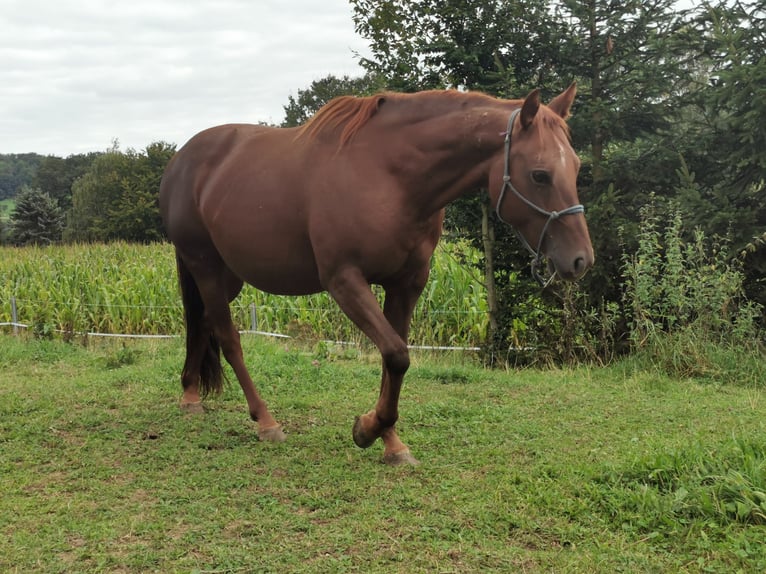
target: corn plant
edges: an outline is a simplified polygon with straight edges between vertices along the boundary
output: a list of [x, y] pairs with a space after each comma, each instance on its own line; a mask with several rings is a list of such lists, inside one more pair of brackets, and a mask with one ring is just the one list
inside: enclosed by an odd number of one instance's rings
[[[20, 322], [34, 326], [36, 332], [47, 333], [57, 330], [68, 333], [181, 334], [183, 330], [183, 313], [176, 277], [174, 251], [170, 244], [139, 244], [117, 243], [15, 248], [9, 247], [0, 248], [0, 322], [11, 321], [10, 299], [15, 296]], [[412, 326], [411, 342], [422, 345], [476, 346], [480, 343], [486, 330], [487, 319], [484, 288], [473, 274], [479, 255], [465, 243], [441, 243], [432, 261], [431, 279], [416, 309]], [[298, 297], [281, 297], [261, 292], [246, 285], [232, 305], [232, 314], [238, 327], [242, 329], [344, 341], [358, 341], [363, 338], [327, 293]], [[378, 298], [383, 301], [382, 290], [374, 289]], [[252, 308], [255, 308], [256, 324], [252, 324]]]

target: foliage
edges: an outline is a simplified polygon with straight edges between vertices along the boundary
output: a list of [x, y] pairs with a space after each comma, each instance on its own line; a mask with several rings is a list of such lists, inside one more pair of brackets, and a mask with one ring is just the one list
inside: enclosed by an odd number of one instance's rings
[[[687, 223], [702, 230], [708, 236], [730, 236], [734, 252], [766, 227], [766, 201], [763, 192], [763, 169], [757, 169], [763, 149], [754, 140], [746, 144], [747, 138], [757, 138], [759, 131], [752, 128], [766, 112], [757, 93], [763, 66], [763, 27], [757, 24], [763, 16], [763, 3], [764, 2], [702, 3], [693, 12], [677, 14], [681, 19], [661, 42], [668, 48], [668, 57], [648, 59], [646, 63], [654, 83], [670, 78], [673, 88], [652, 98], [651, 102], [663, 102], [664, 107], [655, 107], [654, 113], [666, 122], [647, 132], [632, 127], [604, 146], [602, 184], [588, 184], [582, 195], [587, 207], [599, 266], [588, 285], [597, 299], [605, 296], [614, 301], [622, 249], [630, 251], [637, 247], [635, 231], [640, 210], [650, 193], [677, 202]], [[766, 259], [761, 252], [748, 260], [744, 287], [749, 297], [761, 304], [766, 303], [766, 292], [758, 284]], [[618, 227], [626, 228], [624, 247], [615, 246], [612, 230]], [[574, 134], [580, 131], [578, 110], [572, 118]], [[657, 207], [659, 213], [669, 204], [664, 200]], [[752, 84], [738, 78], [746, 77], [754, 79]], [[590, 157], [586, 165], [597, 160]], [[626, 109], [623, 104], [614, 110]]]
[[[623, 329], [621, 267], [625, 256], [637, 251], [640, 210], [652, 192], [662, 199], [655, 209], [664, 216], [671, 200], [676, 200], [684, 220], [707, 236], [730, 236], [733, 254], [766, 228], [766, 204], [764, 200], [761, 132], [753, 127], [762, 123], [764, 98], [759, 96], [763, 84], [763, 1], [705, 2], [690, 10], [680, 10], [672, 0], [645, 2], [513, 2], [437, 0], [409, 3], [386, 0], [357, 0], [353, 2], [357, 31], [370, 40], [373, 56], [362, 64], [386, 77], [392, 87], [404, 90], [448, 86], [488, 91], [494, 95], [520, 97], [533, 86], [553, 95], [575, 78], [579, 86], [572, 119], [573, 143], [583, 161], [579, 184], [596, 253], [597, 267], [582, 281], [584, 295], [536, 293], [524, 274], [514, 275], [508, 271], [524, 268], [527, 259], [506, 229], [489, 226], [495, 248], [485, 256], [494, 260], [499, 306], [498, 331], [487, 344], [489, 357], [508, 357], [508, 350], [519, 346], [520, 321], [544, 346], [568, 357], [571, 340], [580, 348], [600, 348], [608, 340], [619, 346]], [[481, 247], [481, 200], [470, 199], [448, 210], [447, 223]], [[742, 291], [757, 304], [766, 305], [763, 271], [766, 267], [766, 250], [750, 251], [742, 269]], [[573, 339], [562, 340], [565, 325], [590, 325]], [[610, 333], [595, 317], [609, 317]], [[624, 230], [621, 243], [615, 234], [618, 228]], [[567, 310], [567, 301], [578, 303]]]
[[687, 63], [689, 53], [694, 50], [693, 39], [687, 37], [683, 44], [677, 41], [687, 22], [687, 14], [678, 10], [674, 0], [653, 0], [649, 2], [632, 0], [620, 3], [595, 1], [554, 3], [554, 18], [566, 28], [565, 39], [557, 62], [559, 74], [578, 80], [581, 95], [571, 121], [576, 145], [579, 149], [587, 143], [590, 149], [590, 177], [597, 183], [602, 179], [601, 165], [604, 160], [605, 148], [610, 142], [631, 142], [671, 123], [676, 112], [671, 94], [689, 84], [689, 67]]
[[24, 187], [33, 187], [35, 174], [44, 157], [35, 153], [23, 153], [21, 154], [0, 154], [0, 200], [12, 198]]
[[166, 165], [175, 152], [175, 146], [160, 141], [147, 146], [144, 152], [140, 153], [130, 150], [123, 152], [115, 148], [95, 158], [83, 176], [76, 180], [72, 187], [72, 208], [68, 214], [64, 238], [68, 241], [106, 241], [118, 239], [141, 242], [157, 241], [164, 237], [158, 203], [160, 182]]
[[390, 0], [353, 0], [354, 16], [357, 32], [370, 41], [373, 58], [361, 60], [366, 68], [387, 78], [392, 88], [405, 91], [448, 86], [482, 90], [498, 96], [518, 95], [519, 87], [524, 91], [547, 83], [542, 77], [555, 61], [560, 38], [560, 24], [549, 17], [547, 1], [508, 2], [455, 0], [436, 0], [407, 3]]
[[[702, 79], [706, 84], [694, 100], [696, 112], [691, 138], [689, 160], [703, 185], [702, 195], [711, 205], [711, 209], [695, 214], [699, 221], [710, 220], [716, 234], [731, 234], [735, 248], [740, 249], [754, 237], [762, 234], [766, 228], [766, 197], [765, 191], [766, 156], [763, 131], [754, 127], [761, 125], [766, 114], [766, 60], [763, 56], [766, 46], [766, 3], [762, 0], [751, 0], [731, 3], [704, 2], [694, 24], [706, 41], [701, 59], [706, 73]], [[763, 279], [766, 268], [766, 252], [760, 250], [749, 255], [745, 260], [746, 292], [750, 298], [762, 305], [766, 305], [766, 290]]]
[[724, 157], [714, 157], [712, 162], [726, 174], [730, 186], [744, 190], [755, 188], [763, 190], [766, 170], [766, 134], [754, 127], [761, 124], [766, 113], [766, 2], [762, 0], [747, 0], [730, 3], [720, 4], [704, 2], [699, 11], [696, 23], [705, 40], [704, 54], [709, 67], [708, 74], [709, 87], [701, 96], [701, 102], [713, 128], [717, 145], [728, 151]]
[[23, 188], [16, 197], [14, 210], [10, 217], [10, 225], [9, 242], [19, 246], [36, 244], [43, 245], [54, 243], [60, 240], [63, 228], [64, 216], [57, 202], [46, 193], [34, 188]]
[[329, 75], [319, 80], [314, 80], [308, 88], [299, 90], [297, 98], [288, 95], [288, 104], [284, 106], [285, 118], [280, 127], [295, 127], [303, 124], [311, 118], [318, 110], [332, 99], [339, 96], [346, 95], [367, 96], [378, 92], [383, 86], [383, 82], [371, 73], [362, 77], [352, 78], [348, 76], [338, 77]]
[[72, 185], [80, 177], [86, 173], [92, 163], [101, 153], [94, 152], [92, 153], [71, 155], [65, 158], [54, 156], [47, 156], [42, 159], [34, 175], [34, 186], [49, 194], [52, 198], [56, 199], [59, 205], [65, 212], [72, 208]]
[[3, 245], [6, 241], [6, 237], [9, 230], [9, 216], [15, 206], [14, 200], [6, 199], [4, 200], [0, 200], [0, 245]]
[[112, 237], [128, 241], [143, 242], [159, 241], [165, 236], [159, 211], [159, 189], [163, 173], [167, 164], [175, 153], [175, 146], [160, 141], [147, 146], [144, 152], [138, 155], [130, 172], [130, 177], [122, 182], [122, 192], [119, 198], [109, 211], [109, 221]]
[[401, 399], [400, 434], [423, 464], [417, 468], [389, 468], [380, 464], [381, 446], [360, 450], [351, 441], [351, 421], [376, 401], [380, 367], [378, 355], [355, 354], [319, 358], [303, 346], [243, 336], [245, 356], [261, 392], [288, 433], [287, 444], [259, 443], [238, 385], [229, 385], [203, 416], [184, 415], [177, 407], [183, 340], [103, 342], [75, 345], [5, 335], [0, 342], [3, 383], [0, 387], [0, 539], [0, 570], [11, 572], [353, 572], [565, 572], [575, 574], [634, 572], [732, 573], [766, 571], [762, 518], [766, 448], [763, 438], [764, 377], [752, 384], [724, 378], [715, 383], [675, 379], [620, 363], [610, 368], [484, 370], [466, 357], [415, 353]]
[[766, 251], [763, 246], [766, 246], [766, 232], [761, 234], [754, 236], [751, 241], [744, 245], [738, 257], [743, 267], [743, 271], [745, 275], [745, 288], [748, 298], [756, 302], [766, 309]]
[[[557, 14], [568, 22], [568, 35], [561, 70], [577, 78], [579, 94], [571, 120], [574, 146], [584, 158], [579, 180], [580, 198], [586, 209], [597, 265], [583, 283], [594, 307], [605, 301], [616, 303], [620, 301], [620, 263], [623, 251], [635, 250], [635, 240], [631, 235], [639, 218], [639, 210], [651, 192], [671, 196], [678, 187], [677, 172], [687, 140], [692, 147], [696, 142], [679, 137], [681, 119], [689, 105], [689, 91], [695, 89], [696, 55], [700, 51], [701, 37], [689, 33], [690, 13], [678, 10], [672, 0], [658, 0], [651, 2], [558, 2]], [[615, 231], [620, 225], [626, 229], [624, 246], [616, 242]]]
[[626, 309], [629, 316], [630, 338], [635, 348], [643, 351], [665, 369], [679, 375], [701, 375], [710, 367], [715, 348], [731, 348], [735, 353], [759, 352], [757, 319], [761, 310], [759, 306], [747, 301], [743, 293], [744, 276], [736, 259], [731, 260], [725, 240], [710, 244], [703, 231], [697, 229], [688, 242], [684, 240], [683, 220], [678, 206], [671, 205], [669, 219], [664, 221], [656, 214], [654, 202], [650, 202], [642, 211], [642, 219], [638, 235], [639, 247], [635, 255], [624, 255], [623, 270]]

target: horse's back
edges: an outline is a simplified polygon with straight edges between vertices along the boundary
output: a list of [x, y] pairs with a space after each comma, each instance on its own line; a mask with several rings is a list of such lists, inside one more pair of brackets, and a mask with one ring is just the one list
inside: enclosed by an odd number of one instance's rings
[[166, 168], [160, 186], [160, 210], [171, 240], [176, 229], [183, 224], [183, 219], [191, 215], [194, 204], [194, 191], [202, 184], [221, 166], [232, 152], [241, 136], [241, 131], [255, 126], [228, 124], [207, 129], [193, 136], [173, 157]]
[[245, 124], [225, 124], [204, 130], [192, 137], [174, 156], [169, 163], [163, 176], [160, 191], [161, 206], [170, 207], [170, 202], [175, 201], [180, 194], [192, 194], [220, 170], [244, 142], [263, 134], [278, 130], [264, 126]]

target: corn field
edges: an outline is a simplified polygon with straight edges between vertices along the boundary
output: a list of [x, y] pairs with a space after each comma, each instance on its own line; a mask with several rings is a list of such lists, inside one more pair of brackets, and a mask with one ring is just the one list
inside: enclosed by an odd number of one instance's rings
[[[183, 333], [183, 312], [177, 283], [173, 247], [168, 244], [142, 245], [123, 243], [17, 248], [0, 246], [0, 323], [12, 322], [11, 301], [15, 297], [18, 322], [29, 325], [38, 335], [57, 331], [76, 334], [88, 332], [145, 335], [177, 335]], [[420, 345], [476, 346], [483, 340], [488, 322], [485, 292], [476, 266], [481, 256], [462, 242], [442, 242], [434, 255], [430, 280], [417, 306], [412, 324], [411, 343]], [[231, 306], [235, 322], [241, 330], [251, 329], [316, 339], [359, 341], [364, 338], [326, 293], [300, 297], [274, 296], [246, 286]], [[384, 293], [375, 290], [382, 302]], [[252, 308], [257, 322], [252, 324]]]

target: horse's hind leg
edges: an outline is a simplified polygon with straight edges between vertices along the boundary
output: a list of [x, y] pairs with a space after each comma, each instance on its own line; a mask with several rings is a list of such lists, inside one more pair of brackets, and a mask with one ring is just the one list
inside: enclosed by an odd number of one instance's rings
[[219, 347], [205, 320], [205, 308], [195, 280], [179, 252], [176, 252], [177, 268], [184, 307], [186, 334], [186, 356], [181, 378], [183, 390], [180, 406], [182, 410], [192, 413], [203, 413], [201, 400], [203, 395], [211, 391], [220, 390], [222, 376]]
[[265, 402], [260, 396], [246, 367], [240, 341], [240, 336], [231, 319], [229, 304], [241, 289], [242, 281], [232, 274], [222, 262], [211, 270], [211, 261], [218, 258], [206, 257], [204, 269], [201, 265], [195, 270], [194, 262], [189, 266], [204, 306], [204, 321], [227, 361], [233, 369], [247, 400], [250, 416], [259, 426], [259, 436], [262, 440], [281, 441], [285, 438], [280, 426], [270, 413]]
[[180, 406], [183, 411], [196, 414], [203, 412], [200, 387], [200, 373], [202, 366], [202, 361], [205, 354], [209, 352], [208, 348], [209, 334], [202, 331], [193, 332], [188, 329], [186, 344], [186, 357], [182, 373], [182, 382], [183, 394], [180, 402]]

